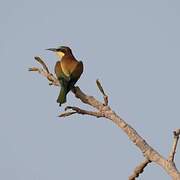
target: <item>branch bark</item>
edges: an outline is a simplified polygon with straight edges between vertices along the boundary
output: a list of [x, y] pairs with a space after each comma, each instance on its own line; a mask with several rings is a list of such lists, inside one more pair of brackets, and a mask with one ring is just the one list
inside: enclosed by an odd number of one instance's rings
[[59, 115], [59, 117], [66, 117], [76, 113], [79, 114], [83, 115], [87, 115], [94, 116], [98, 118], [100, 117], [104, 117], [102, 113], [100, 112], [96, 112], [84, 110], [80, 108], [76, 107], [68, 106], [65, 108], [65, 111], [69, 109], [74, 110], [71, 112], [72, 111], [68, 112], [65, 112]]
[[[111, 109], [108, 105], [108, 97], [105, 93], [99, 81], [98, 80], [97, 85], [104, 98], [104, 103], [101, 102], [96, 99], [92, 96], [90, 96], [84, 93], [79, 87], [75, 87], [72, 91], [74, 93], [75, 97], [81, 100], [81, 102], [87, 104], [96, 109], [96, 112], [83, 110], [77, 107], [68, 107], [64, 110], [70, 109], [74, 111], [72, 111], [63, 113], [59, 116], [64, 117], [69, 116], [76, 113], [86, 115], [90, 115], [98, 117], [105, 117], [105, 118], [110, 120], [123, 130], [132, 142], [139, 148], [143, 155], [146, 159], [147, 160], [138, 166], [138, 167], [140, 171], [139, 172], [135, 172], [136, 176], [140, 174], [141, 170], [143, 170], [149, 162], [153, 162], [157, 164], [162, 167], [173, 180], [180, 180], [180, 172], [178, 171], [174, 162], [169, 160], [165, 158], [158, 152], [145, 141], [145, 139], [138, 134], [134, 128], [133, 128], [127, 123]], [[49, 72], [48, 68], [45, 68], [48, 66], [44, 66], [45, 63], [41, 60], [42, 61], [36, 61], [38, 62], [44, 67], [42, 68], [38, 68], [34, 67], [29, 69], [30, 71], [34, 71], [38, 72], [49, 80], [51, 85], [59, 86], [60, 85], [58, 80]], [[173, 154], [170, 159], [174, 160], [174, 156], [177, 145], [177, 143], [178, 139], [176, 137], [176, 145], [172, 146], [174, 147], [171, 154]], [[37, 60], [37, 56], [36, 59]]]
[[140, 177], [138, 176], [143, 172], [145, 167], [150, 163], [152, 162], [148, 159], [146, 159], [140, 163], [135, 169], [133, 173], [129, 178], [129, 180], [135, 180], [136, 177]]

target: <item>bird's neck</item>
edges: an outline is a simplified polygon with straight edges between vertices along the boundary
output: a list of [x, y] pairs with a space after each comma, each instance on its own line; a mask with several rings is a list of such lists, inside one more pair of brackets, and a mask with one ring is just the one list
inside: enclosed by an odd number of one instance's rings
[[61, 59], [61, 61], [72, 61], [76, 60], [74, 56], [72, 55], [74, 54], [65, 54]]

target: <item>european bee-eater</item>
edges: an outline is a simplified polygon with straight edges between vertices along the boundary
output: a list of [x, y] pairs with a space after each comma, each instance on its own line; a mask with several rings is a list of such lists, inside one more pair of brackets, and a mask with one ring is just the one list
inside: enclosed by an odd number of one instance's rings
[[74, 57], [70, 48], [65, 46], [61, 46], [57, 48], [52, 48], [46, 49], [56, 53], [59, 59], [56, 63], [55, 68], [55, 73], [60, 83], [61, 87], [61, 89], [59, 95], [57, 99], [57, 103], [60, 105], [66, 102], [66, 96], [68, 92], [72, 89], [80, 77], [83, 71], [83, 65], [82, 61], [79, 61]]

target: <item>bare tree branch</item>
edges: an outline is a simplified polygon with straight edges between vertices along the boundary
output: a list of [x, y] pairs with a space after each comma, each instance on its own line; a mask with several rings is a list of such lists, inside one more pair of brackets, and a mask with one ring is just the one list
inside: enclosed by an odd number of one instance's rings
[[175, 155], [178, 142], [180, 134], [180, 129], [176, 129], [178, 130], [173, 131], [174, 138], [173, 139], [173, 144], [172, 149], [169, 155], [168, 161], [173, 162], [174, 162], [174, 159]]
[[59, 115], [59, 117], [64, 117], [69, 116], [76, 113], [78, 114], [87, 115], [94, 116], [98, 118], [100, 117], [104, 117], [102, 113], [100, 112], [96, 112], [84, 110], [77, 107], [67, 106], [65, 109], [65, 111], [69, 109], [74, 110], [70, 112], [66, 112]]
[[140, 163], [135, 169], [133, 173], [129, 178], [129, 180], [135, 180], [137, 176], [138, 178], [139, 176], [142, 172], [143, 172], [145, 167], [151, 162], [149, 159], [146, 159]]
[[[114, 123], [120, 128], [124, 131], [129, 138], [141, 151], [144, 157], [150, 161], [155, 163], [162, 167], [169, 175], [174, 180], [180, 180], [180, 173], [177, 169], [174, 162], [169, 161], [165, 158], [152, 147], [138, 134], [134, 128], [133, 128], [128, 124], [120, 117], [113, 111], [111, 109], [107, 104], [108, 103], [103, 103], [99, 101], [92, 96], [89, 96], [84, 93], [79, 87], [75, 87], [72, 91], [75, 95], [76, 98], [80, 99], [83, 103], [87, 104], [96, 109], [97, 109], [97, 112], [94, 112], [83, 110], [77, 107], [70, 107], [68, 108], [74, 111], [72, 112], [66, 113], [66, 115], [59, 115], [62, 117], [68, 116], [76, 113], [92, 115], [98, 117], [102, 117], [100, 116], [96, 116], [97, 114], [95, 113], [100, 113], [97, 115], [101, 115], [107, 119], [111, 120]], [[58, 86], [60, 85], [57, 79], [50, 73], [48, 73], [47, 69], [31, 68], [30, 67], [30, 71], [37, 71], [51, 82], [52, 85]], [[98, 85], [98, 87], [104, 96], [105, 96], [104, 90], [103, 89], [101, 85]], [[144, 167], [140, 169], [143, 169], [147, 166], [144, 165]], [[38, 61], [39, 62], [43, 65], [42, 62]]]
[[43, 69], [41, 68], [34, 67], [27, 69], [30, 71], [38, 72], [39, 73], [43, 76], [47, 78], [50, 82], [49, 85], [61, 86], [60, 85], [60, 84], [57, 78], [55, 78], [53, 74], [50, 73], [46, 65], [43, 60], [39, 57], [34, 57], [36, 61], [42, 65]]

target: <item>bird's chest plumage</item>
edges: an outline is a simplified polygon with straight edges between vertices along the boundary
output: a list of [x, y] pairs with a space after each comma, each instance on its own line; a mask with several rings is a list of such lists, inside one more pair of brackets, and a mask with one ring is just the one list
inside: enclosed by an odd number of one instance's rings
[[78, 63], [79, 62], [74, 59], [70, 57], [63, 57], [60, 62], [61, 63], [61, 67], [63, 72], [66, 76], [70, 76], [76, 67]]

